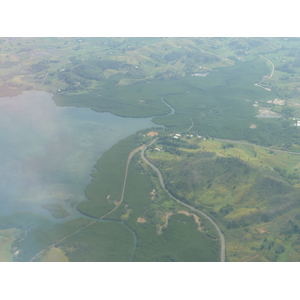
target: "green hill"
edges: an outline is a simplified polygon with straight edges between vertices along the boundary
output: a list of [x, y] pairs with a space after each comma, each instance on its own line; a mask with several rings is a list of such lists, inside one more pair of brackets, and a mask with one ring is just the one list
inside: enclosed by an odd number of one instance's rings
[[[187, 203], [204, 211], [213, 217], [224, 233], [226, 240], [226, 251], [227, 259], [231, 261], [241, 261], [258, 255], [259, 259], [273, 261], [300, 259], [299, 238], [300, 201], [299, 174], [294, 168], [290, 174], [284, 173], [276, 167], [270, 158], [274, 156], [283, 161], [288, 154], [283, 153], [275, 154], [257, 147], [236, 145], [231, 143], [229, 148], [220, 142], [214, 141], [199, 141], [200, 150], [191, 150], [185, 147], [180, 147], [181, 153], [172, 153], [163, 151], [165, 146], [158, 140], [155, 146], [163, 150], [162, 151], [148, 151], [147, 155], [162, 172], [167, 189], [176, 197]], [[257, 152], [255, 156], [250, 154], [251, 148]], [[295, 155], [293, 159], [300, 161], [299, 157]]]

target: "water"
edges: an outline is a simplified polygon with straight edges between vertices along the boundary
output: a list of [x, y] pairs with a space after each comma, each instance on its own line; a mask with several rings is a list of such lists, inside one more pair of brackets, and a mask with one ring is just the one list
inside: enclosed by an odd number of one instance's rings
[[42, 205], [52, 203], [62, 205], [67, 212], [71, 215], [61, 220], [65, 221], [82, 215], [76, 210], [76, 205], [85, 199], [84, 191], [91, 179], [90, 175], [97, 160], [103, 153], [120, 140], [134, 133], [138, 130], [155, 126], [150, 118], [123, 118], [107, 113], [99, 113], [87, 108], [65, 107], [59, 107], [55, 105], [51, 94], [36, 91], [32, 92], [26, 92], [19, 96], [0, 98], [0, 166], [0, 214], [2, 215], [25, 211], [37, 213], [57, 221]]
[[163, 98], [162, 96], [161, 101], [171, 109], [171, 112], [166, 115], [167, 116], [171, 115], [175, 113], [175, 110], [171, 105], [164, 101], [164, 96]]

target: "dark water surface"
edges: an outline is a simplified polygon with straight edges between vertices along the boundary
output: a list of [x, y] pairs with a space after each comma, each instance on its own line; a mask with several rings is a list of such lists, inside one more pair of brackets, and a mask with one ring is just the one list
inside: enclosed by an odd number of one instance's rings
[[87, 108], [67, 107], [57, 107], [52, 99], [52, 95], [44, 92], [33, 91], [14, 97], [8, 97], [0, 98], [0, 215], [4, 215], [22, 211], [28, 211], [40, 214], [57, 221], [42, 205], [55, 203], [63, 206], [71, 215], [61, 220], [66, 221], [82, 215], [75, 208], [77, 204], [85, 199], [84, 190], [91, 179], [90, 175], [97, 160], [103, 153], [120, 140], [134, 133], [138, 130], [155, 126], [150, 118], [123, 118], [107, 113], [99, 113]]

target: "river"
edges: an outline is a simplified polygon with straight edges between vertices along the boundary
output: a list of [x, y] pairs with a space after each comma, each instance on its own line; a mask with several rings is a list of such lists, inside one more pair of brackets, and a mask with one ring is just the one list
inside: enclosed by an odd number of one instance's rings
[[[88, 108], [68, 107], [62, 107], [56, 106], [51, 94], [37, 91], [30, 91], [14, 97], [6, 97], [0, 98], [0, 138], [1, 142], [0, 153], [0, 215], [7, 215], [22, 211], [28, 211], [40, 214], [56, 222], [62, 222], [82, 216], [76, 209], [76, 205], [85, 199], [84, 191], [91, 179], [91, 174], [96, 161], [103, 153], [120, 140], [139, 130], [156, 126], [149, 118], [125, 118], [116, 116], [110, 113], [99, 113]], [[47, 204], [59, 204], [70, 214], [66, 217], [61, 219], [54, 218], [49, 211], [41, 206]]]
[[161, 99], [161, 101], [171, 109], [171, 112], [166, 115], [167, 116], [171, 115], [175, 113], [175, 109], [169, 104], [166, 102], [165, 101], [163, 96]]

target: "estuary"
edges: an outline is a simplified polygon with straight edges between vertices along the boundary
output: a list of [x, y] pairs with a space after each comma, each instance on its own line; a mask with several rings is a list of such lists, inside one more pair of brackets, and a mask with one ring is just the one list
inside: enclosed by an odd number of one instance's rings
[[[149, 118], [127, 118], [119, 117], [109, 113], [99, 113], [87, 108], [65, 107], [59, 107], [55, 105], [51, 94], [43, 92], [31, 91], [18, 96], [0, 98], [0, 138], [1, 142], [0, 153], [1, 170], [0, 175], [0, 215], [6, 215], [24, 211], [29, 211], [45, 216], [56, 222], [65, 221], [82, 216], [76, 209], [77, 204], [86, 199], [84, 192], [85, 188], [90, 182], [93, 168], [98, 158], [114, 144], [138, 130], [156, 126]], [[54, 218], [49, 210], [44, 209], [49, 206], [57, 205], [66, 211], [66, 217], [59, 219]]]

